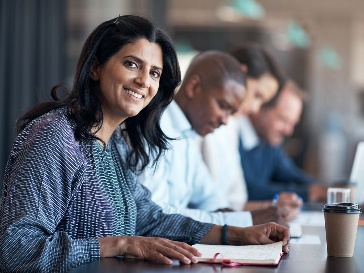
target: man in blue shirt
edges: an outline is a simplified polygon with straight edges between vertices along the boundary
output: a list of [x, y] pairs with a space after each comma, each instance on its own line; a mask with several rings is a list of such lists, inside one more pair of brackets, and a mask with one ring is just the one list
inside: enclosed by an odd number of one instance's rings
[[294, 192], [301, 196], [304, 201], [324, 201], [326, 198], [326, 187], [315, 184], [315, 180], [298, 168], [288, 156], [281, 145], [285, 137], [289, 137], [293, 134], [295, 125], [299, 122], [301, 115], [305, 94], [300, 90], [294, 82], [288, 81], [281, 93], [270, 102], [263, 106], [259, 112], [250, 114], [249, 117], [240, 119], [241, 132], [239, 149], [247, 187], [249, 200], [271, 200], [275, 194], [282, 192]]
[[187, 71], [181, 86], [177, 93], [173, 102], [168, 106], [161, 119], [161, 127], [166, 135], [175, 139], [170, 142], [171, 148], [165, 154], [156, 168], [149, 167], [139, 176], [138, 180], [152, 192], [152, 200], [162, 207], [164, 212], [182, 214], [203, 222], [241, 226], [247, 226], [272, 221], [281, 222], [280, 211], [275, 207], [252, 212], [238, 211], [231, 211], [227, 200], [222, 191], [215, 187], [207, 167], [203, 160], [198, 142], [199, 138], [213, 132], [218, 127], [227, 123], [227, 118], [237, 110], [244, 98], [245, 90], [245, 76], [237, 60], [228, 54], [216, 51], [209, 51], [200, 54], [193, 59]]

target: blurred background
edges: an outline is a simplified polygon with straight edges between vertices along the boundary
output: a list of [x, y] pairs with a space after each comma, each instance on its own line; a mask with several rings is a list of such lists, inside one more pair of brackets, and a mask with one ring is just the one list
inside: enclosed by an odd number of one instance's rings
[[305, 106], [301, 122], [297, 125], [295, 134], [285, 145], [297, 164], [308, 172], [329, 184], [348, 178], [350, 172], [357, 143], [364, 138], [364, 0], [358, 0], [189, 0], [14, 0], [0, 0], [0, 109], [1, 113], [0, 134], [0, 189], [6, 163], [16, 133], [14, 129], [16, 120], [24, 111], [38, 102], [49, 98], [49, 88], [58, 83], [64, 83], [71, 89], [76, 63], [83, 43], [92, 30], [103, 21], [124, 14], [133, 14], [147, 17], [160, 27], [167, 31], [174, 40], [178, 53], [182, 71], [187, 67], [190, 60], [198, 52], [211, 49], [226, 50], [242, 42], [251, 41], [262, 44], [275, 56], [288, 75], [298, 83], [310, 96]]

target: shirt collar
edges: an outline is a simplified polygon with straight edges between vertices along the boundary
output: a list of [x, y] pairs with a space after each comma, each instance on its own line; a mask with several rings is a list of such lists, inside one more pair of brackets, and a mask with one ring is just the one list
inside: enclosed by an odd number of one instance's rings
[[244, 116], [242, 116], [238, 118], [239, 127], [241, 131], [240, 132], [241, 134], [242, 144], [245, 150], [250, 150], [258, 146], [259, 142], [260, 142], [257, 133], [248, 117]]
[[193, 130], [192, 126], [188, 120], [186, 116], [174, 99], [170, 104], [169, 109], [170, 107], [170, 109], [169, 113], [172, 119], [172, 120], [176, 121], [174, 125], [176, 129], [186, 135], [191, 133], [196, 134], [198, 134]]

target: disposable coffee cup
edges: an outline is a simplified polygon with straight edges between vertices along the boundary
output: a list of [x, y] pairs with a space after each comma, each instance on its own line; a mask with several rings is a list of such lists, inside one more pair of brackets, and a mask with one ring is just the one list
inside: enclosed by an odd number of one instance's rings
[[325, 220], [326, 239], [327, 245], [327, 255], [335, 257], [353, 257], [359, 217], [361, 210], [358, 206], [358, 204], [350, 203], [339, 203], [337, 204], [326, 204], [323, 209]]

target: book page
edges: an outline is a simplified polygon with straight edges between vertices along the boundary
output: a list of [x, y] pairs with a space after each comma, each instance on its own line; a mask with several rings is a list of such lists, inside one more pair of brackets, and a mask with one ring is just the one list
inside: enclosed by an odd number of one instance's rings
[[[197, 244], [192, 246], [199, 250], [198, 251], [202, 253], [202, 257], [196, 257], [200, 260], [208, 260], [213, 258], [216, 253], [222, 254], [224, 259], [229, 259], [233, 261], [242, 262], [255, 262], [259, 263], [261, 261], [272, 262], [276, 262], [280, 258], [282, 250], [283, 242], [278, 242], [273, 244], [261, 245], [249, 245], [243, 246], [221, 245], [211, 245]], [[222, 256], [218, 256], [216, 260], [221, 260]]]

